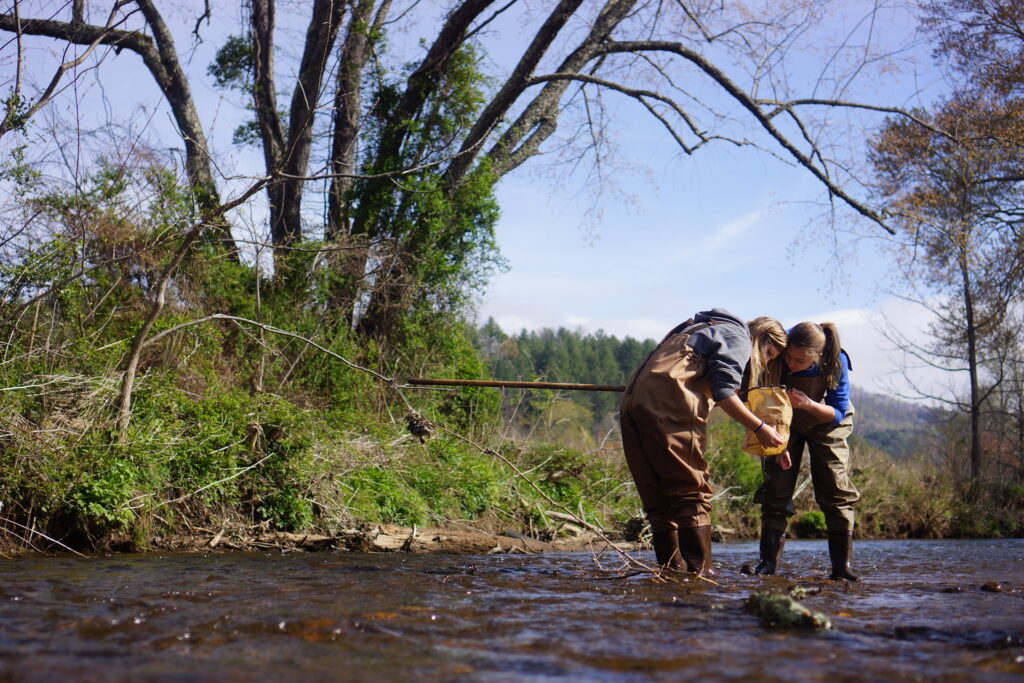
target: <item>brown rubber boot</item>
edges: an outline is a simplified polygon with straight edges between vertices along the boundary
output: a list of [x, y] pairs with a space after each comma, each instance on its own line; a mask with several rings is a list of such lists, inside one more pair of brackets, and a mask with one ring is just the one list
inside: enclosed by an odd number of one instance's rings
[[776, 575], [778, 561], [784, 546], [785, 530], [762, 527], [760, 539], [760, 560], [753, 570], [753, 575]]
[[694, 527], [680, 527], [678, 531], [678, 539], [681, 555], [686, 564], [686, 570], [698, 574], [710, 576], [716, 575], [713, 568], [711, 545], [712, 526], [710, 524]]
[[832, 566], [831, 580], [858, 581], [859, 577], [852, 572], [850, 565], [852, 557], [852, 531], [828, 531], [828, 545], [830, 558]]
[[652, 531], [652, 543], [658, 564], [662, 567], [669, 569], [682, 570], [683, 566], [680, 551], [677, 534], [675, 530], [670, 530]]

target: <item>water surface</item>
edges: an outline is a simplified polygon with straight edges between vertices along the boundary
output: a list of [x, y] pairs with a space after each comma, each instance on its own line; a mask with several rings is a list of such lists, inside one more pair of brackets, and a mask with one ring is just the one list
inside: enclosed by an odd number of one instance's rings
[[[989, 541], [871, 541], [855, 543], [856, 567], [864, 577], [857, 585], [827, 581], [827, 551], [823, 541], [788, 542], [780, 578], [753, 578], [738, 574], [740, 564], [756, 559], [756, 543], [715, 544], [718, 586], [702, 582], [656, 582], [643, 575], [620, 577], [616, 556], [584, 553], [476, 556], [322, 553], [221, 553], [205, 555], [126, 555], [89, 557], [31, 557], [0, 561], [0, 680], [202, 680], [235, 681], [284, 679], [381, 681], [669, 681], [692, 680], [757, 681], [1024, 681], [1024, 539]], [[783, 589], [796, 583], [811, 591], [803, 604], [829, 615], [835, 628], [813, 633], [767, 629], [743, 610], [743, 601], [754, 589]]]

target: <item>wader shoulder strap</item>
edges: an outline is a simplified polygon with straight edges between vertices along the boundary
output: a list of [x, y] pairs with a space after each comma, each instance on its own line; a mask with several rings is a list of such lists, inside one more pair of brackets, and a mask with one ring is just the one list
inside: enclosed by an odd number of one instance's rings
[[692, 317], [669, 332], [656, 346], [634, 372], [626, 388], [625, 393], [631, 393], [640, 374], [651, 358], [669, 338], [677, 334], [684, 333], [691, 334], [700, 330], [717, 324], [721, 324], [721, 321], [708, 321], [699, 323], [695, 323]]
[[676, 334], [683, 332], [691, 333], [708, 326], [722, 324], [723, 321], [714, 320], [697, 323], [692, 317], [682, 323], [681, 323], [667, 333], [662, 341]]
[[742, 401], [746, 401], [748, 392], [752, 387], [751, 366], [749, 359], [744, 368], [740, 385], [740, 391], [738, 393], [739, 397]]

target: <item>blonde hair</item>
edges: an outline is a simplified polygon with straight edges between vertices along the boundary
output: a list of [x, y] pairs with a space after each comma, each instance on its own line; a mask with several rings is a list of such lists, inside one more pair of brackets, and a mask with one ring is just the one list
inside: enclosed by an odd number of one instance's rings
[[760, 386], [778, 384], [781, 380], [782, 371], [781, 358], [772, 359], [766, 366], [763, 361], [763, 350], [769, 345], [775, 346], [781, 353], [787, 346], [787, 333], [779, 321], [768, 317], [758, 317], [746, 323], [752, 339], [752, 349], [749, 364], [750, 386]]
[[820, 323], [802, 322], [793, 327], [789, 332], [788, 347], [799, 348], [817, 356], [817, 360], [821, 368], [821, 374], [826, 380], [826, 386], [830, 389], [836, 388], [842, 375], [842, 367], [840, 359], [841, 344], [838, 331], [833, 322]]

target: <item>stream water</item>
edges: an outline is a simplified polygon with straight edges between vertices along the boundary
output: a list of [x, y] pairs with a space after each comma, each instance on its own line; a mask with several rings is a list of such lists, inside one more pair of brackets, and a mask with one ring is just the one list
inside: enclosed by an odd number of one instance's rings
[[[826, 581], [827, 553], [824, 541], [790, 541], [785, 550], [781, 577], [757, 578], [740, 575], [738, 567], [756, 556], [756, 543], [715, 544], [717, 586], [702, 581], [656, 582], [644, 575], [621, 577], [615, 555], [566, 554], [470, 556], [322, 553], [151, 554], [81, 557], [26, 557], [0, 561], [0, 680], [181, 680], [536, 681], [563, 680], [600, 681], [1024, 681], [1024, 539], [991, 541], [862, 541], [855, 544], [855, 566], [863, 575], [856, 585]], [[806, 607], [829, 614], [834, 626], [830, 631], [802, 632], [768, 629], [742, 607], [751, 591], [795, 585], [807, 587]]]

